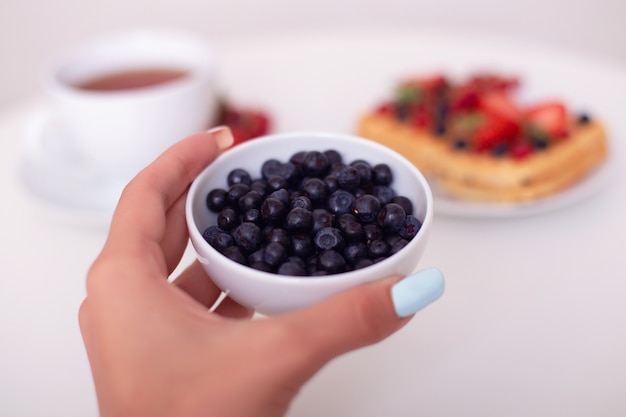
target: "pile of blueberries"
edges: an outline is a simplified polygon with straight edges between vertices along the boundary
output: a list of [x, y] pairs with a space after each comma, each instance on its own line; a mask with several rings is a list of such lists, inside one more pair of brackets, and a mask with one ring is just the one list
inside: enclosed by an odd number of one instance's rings
[[260, 178], [253, 178], [248, 171], [240, 168], [233, 169], [227, 176], [227, 187], [211, 189], [206, 198], [207, 208], [217, 214], [217, 223], [205, 229], [202, 235], [208, 243], [231, 260], [258, 270], [292, 276], [316, 276], [340, 273], [362, 268], [383, 260], [401, 250], [419, 231], [422, 222], [413, 215], [413, 205], [409, 199], [396, 193], [392, 187], [393, 173], [387, 164], [372, 165], [365, 160], [355, 160], [347, 164], [336, 150], [296, 152], [286, 163], [272, 158], [262, 164]]

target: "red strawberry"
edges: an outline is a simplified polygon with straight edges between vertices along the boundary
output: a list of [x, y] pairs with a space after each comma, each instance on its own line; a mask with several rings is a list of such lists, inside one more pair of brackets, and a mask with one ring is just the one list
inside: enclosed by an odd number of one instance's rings
[[410, 109], [410, 113], [409, 118], [412, 125], [418, 128], [425, 129], [430, 129], [433, 124], [433, 117], [431, 113], [426, 106], [421, 105], [419, 106], [414, 106]]
[[479, 100], [479, 108], [485, 113], [491, 116], [504, 119], [514, 123], [519, 123], [522, 116], [522, 112], [510, 97], [506, 94], [502, 92], [489, 92], [482, 95]]
[[462, 86], [454, 89], [451, 94], [450, 101], [450, 105], [453, 111], [458, 111], [469, 110], [473, 109], [477, 107], [480, 99], [480, 92], [476, 89], [470, 86]]
[[533, 152], [533, 148], [532, 144], [527, 141], [518, 141], [510, 146], [510, 153], [513, 159], [523, 159], [529, 155]]
[[551, 101], [534, 106], [526, 110], [524, 114], [526, 121], [532, 125], [544, 131], [554, 138], [564, 138], [567, 134], [568, 113], [563, 103], [556, 101]]
[[474, 149], [478, 152], [491, 149], [497, 145], [504, 144], [508, 144], [514, 141], [519, 134], [520, 128], [518, 124], [506, 119], [491, 116], [487, 118], [485, 122], [479, 127], [475, 131], [472, 136], [472, 141]]

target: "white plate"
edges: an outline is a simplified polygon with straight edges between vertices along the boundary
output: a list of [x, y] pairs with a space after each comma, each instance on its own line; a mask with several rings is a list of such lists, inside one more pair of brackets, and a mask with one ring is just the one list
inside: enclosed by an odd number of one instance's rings
[[63, 126], [47, 118], [45, 109], [38, 109], [30, 117], [26, 129], [22, 156], [18, 170], [18, 178], [22, 187], [42, 214], [56, 221], [91, 227], [107, 227], [124, 184], [112, 181], [92, 170], [91, 165], [74, 152], [69, 143], [68, 134]]

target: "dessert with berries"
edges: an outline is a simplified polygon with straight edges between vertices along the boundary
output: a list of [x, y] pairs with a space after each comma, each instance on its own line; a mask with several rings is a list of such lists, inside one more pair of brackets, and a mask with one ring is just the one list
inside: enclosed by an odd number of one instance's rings
[[458, 83], [442, 76], [408, 79], [399, 83], [390, 99], [362, 117], [357, 128], [359, 135], [381, 143], [401, 153], [419, 168], [441, 192], [463, 199], [496, 202], [513, 202], [531, 200], [555, 194], [582, 179], [606, 160], [608, 152], [606, 134], [602, 123], [586, 114], [575, 114], [560, 100], [551, 100], [523, 105], [514, 95], [520, 84], [518, 79], [491, 74], [478, 74]]

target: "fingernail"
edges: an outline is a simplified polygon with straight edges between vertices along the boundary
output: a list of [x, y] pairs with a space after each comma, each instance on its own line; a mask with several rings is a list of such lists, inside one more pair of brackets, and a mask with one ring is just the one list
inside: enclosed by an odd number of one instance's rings
[[214, 137], [219, 149], [224, 150], [230, 147], [234, 143], [234, 138], [230, 129], [226, 126], [218, 126], [207, 130], [207, 133], [211, 134]]
[[392, 286], [391, 290], [391, 294], [396, 313], [400, 317], [407, 317], [421, 310], [439, 298], [443, 294], [445, 286], [445, 281], [441, 272], [435, 268], [420, 271], [412, 275], [406, 277]]

